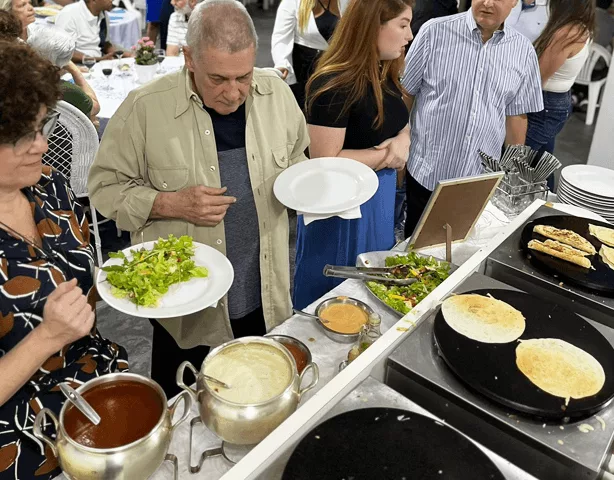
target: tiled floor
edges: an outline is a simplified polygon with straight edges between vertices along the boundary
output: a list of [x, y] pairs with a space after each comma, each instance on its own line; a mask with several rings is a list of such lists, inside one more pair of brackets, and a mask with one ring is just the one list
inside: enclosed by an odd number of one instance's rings
[[[131, 317], [116, 311], [101, 303], [98, 309], [98, 326], [102, 334], [121, 344], [128, 350], [132, 371], [148, 375], [150, 367], [151, 341], [152, 329], [148, 320]], [[584, 115], [574, 114], [567, 123], [563, 131], [558, 138], [555, 154], [562, 162], [564, 166], [581, 163], [586, 163], [590, 148], [594, 127], [588, 127], [584, 125]], [[257, 61], [257, 65], [263, 67], [272, 65], [272, 59], [270, 53], [270, 41], [275, 15], [274, 11], [264, 12], [254, 9], [252, 13], [255, 25], [259, 35], [259, 47]], [[126, 233], [121, 239], [116, 238], [115, 230], [107, 228], [104, 233], [103, 244], [106, 251], [113, 251], [126, 246], [129, 240]], [[291, 258], [294, 259], [292, 244]], [[296, 235], [292, 235], [292, 241]]]

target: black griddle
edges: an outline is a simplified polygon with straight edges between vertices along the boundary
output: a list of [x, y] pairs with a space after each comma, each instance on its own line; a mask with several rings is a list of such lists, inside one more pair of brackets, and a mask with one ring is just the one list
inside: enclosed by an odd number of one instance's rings
[[283, 474], [282, 480], [386, 480], [390, 479], [423, 480], [465, 480], [469, 478], [484, 480], [504, 480], [504, 476], [484, 453], [464, 436], [434, 420], [407, 410], [387, 408], [370, 408], [350, 411], [334, 417], [316, 427], [302, 439], [290, 457]]
[[[589, 233], [589, 224], [610, 228], [614, 228], [611, 224], [573, 216], [549, 216], [537, 219], [529, 223], [524, 227], [521, 238], [521, 245], [527, 254], [532, 264], [549, 273], [558, 276], [561, 280], [578, 287], [604, 295], [614, 296], [614, 270], [604, 263], [599, 254], [602, 243]], [[594, 269], [587, 269], [538, 251], [530, 250], [527, 245], [532, 238], [544, 242], [547, 238], [532, 231], [535, 225], [547, 225], [562, 229], [572, 230], [591, 242], [597, 251], [596, 255], [588, 257], [593, 265]]]
[[482, 295], [490, 294], [495, 298], [505, 302], [522, 312], [526, 319], [526, 328], [520, 339], [556, 338], [570, 343], [594, 356], [603, 367], [606, 378], [605, 385], [598, 394], [582, 399], [571, 399], [565, 407], [565, 399], [548, 394], [537, 387], [517, 368], [515, 352], [518, 341], [503, 344], [491, 344], [475, 341], [458, 333], [447, 324], [440, 309], [434, 321], [434, 336], [441, 356], [452, 371], [471, 388], [500, 404], [520, 412], [546, 419], [560, 419], [566, 417], [582, 417], [594, 414], [607, 405], [614, 397], [614, 349], [606, 338], [581, 317], [567, 309], [525, 293], [507, 290], [490, 289], [467, 292]]

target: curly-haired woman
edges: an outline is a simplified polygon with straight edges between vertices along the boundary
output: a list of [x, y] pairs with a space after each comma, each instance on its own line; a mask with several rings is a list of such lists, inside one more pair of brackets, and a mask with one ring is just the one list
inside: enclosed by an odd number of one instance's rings
[[47, 138], [54, 129], [58, 114], [52, 110], [59, 96], [58, 69], [39, 56], [27, 45], [14, 42], [0, 42], [0, 189], [0, 473], [8, 478], [29, 479], [49, 479], [59, 473], [57, 462], [48, 448], [32, 436], [32, 425], [37, 412], [45, 406], [58, 414], [65, 400], [57, 385], [66, 381], [74, 387], [100, 375], [127, 368], [127, 356], [124, 349], [100, 336], [95, 327], [93, 275], [93, 250], [90, 244], [88, 221], [64, 177], [42, 164], [41, 159], [47, 148]]

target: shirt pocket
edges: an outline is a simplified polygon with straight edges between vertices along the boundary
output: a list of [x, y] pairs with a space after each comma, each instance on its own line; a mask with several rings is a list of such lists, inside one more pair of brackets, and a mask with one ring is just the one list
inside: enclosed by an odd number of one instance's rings
[[276, 169], [283, 170], [287, 169], [289, 165], [289, 157], [287, 147], [285, 145], [273, 148], [272, 149], [272, 154], [275, 164]]
[[179, 190], [186, 186], [188, 182], [188, 167], [170, 167], [156, 168], [149, 166], [148, 169], [148, 174], [150, 182], [159, 192], [170, 192]]

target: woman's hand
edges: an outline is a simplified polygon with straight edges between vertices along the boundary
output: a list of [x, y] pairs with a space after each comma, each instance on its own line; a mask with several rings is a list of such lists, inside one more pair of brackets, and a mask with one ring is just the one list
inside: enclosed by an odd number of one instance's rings
[[82, 291], [77, 285], [77, 280], [61, 283], [48, 297], [43, 312], [43, 322], [36, 328], [41, 329], [43, 337], [56, 346], [55, 350], [59, 350], [65, 346], [87, 335], [93, 327], [95, 316]]
[[392, 168], [398, 170], [404, 168], [407, 162], [409, 156], [410, 138], [409, 124], [395, 136], [386, 140], [374, 148], [377, 150], [382, 150], [387, 149], [387, 153], [383, 161], [376, 170], [387, 168]]

